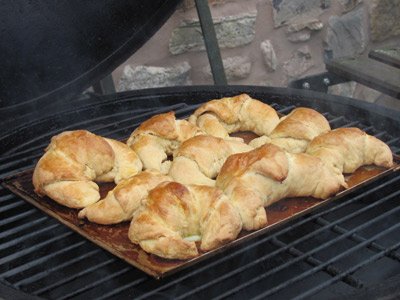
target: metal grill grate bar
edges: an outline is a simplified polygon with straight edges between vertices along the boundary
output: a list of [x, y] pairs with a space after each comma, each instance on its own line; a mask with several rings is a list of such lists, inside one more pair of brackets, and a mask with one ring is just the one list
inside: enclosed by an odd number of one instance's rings
[[387, 132], [385, 131], [381, 132], [380, 132], [374, 135], [376, 138], [380, 138], [384, 136], [385, 135], [387, 135]]
[[23, 230], [31, 227], [38, 224], [42, 223], [47, 220], [48, 220], [48, 217], [44, 216], [44, 217], [34, 220], [28, 223], [23, 224], [9, 229], [0, 233], [0, 238], [6, 238], [11, 235], [14, 234], [15, 234]]
[[[346, 276], [354, 272], [372, 262], [376, 261], [389, 253], [394, 251], [400, 247], [400, 242], [399, 242], [394, 245], [372, 256], [367, 260], [361, 262], [355, 265], [347, 270], [341, 274], [336, 275], [335, 277], [329, 280], [322, 284], [311, 289], [295, 298], [296, 299], [304, 299], [311, 295], [315, 294], [316, 293], [326, 287], [340, 280], [345, 276]], [[395, 226], [399, 227], [400, 223]]]
[[[333, 212], [360, 200], [361, 200], [368, 195], [378, 191], [382, 188], [392, 185], [396, 184], [396, 182], [400, 180], [400, 175], [396, 177], [389, 180], [384, 181], [383, 184], [374, 187], [368, 190], [363, 192], [347, 201], [342, 202], [331, 208], [320, 212], [313, 215], [306, 219], [298, 220], [294, 225], [284, 228], [275, 234], [269, 235], [256, 241], [252, 244], [247, 247], [240, 248], [233, 253], [229, 255], [223, 257], [217, 261], [215, 261], [203, 267], [195, 269], [191, 272], [178, 278], [177, 279], [144, 294], [138, 297], [137, 299], [142, 299], [146, 298], [171, 286], [181, 282], [184, 280], [194, 276], [208, 269], [212, 268], [229, 260], [234, 258], [234, 257], [270, 240], [274, 237], [281, 235], [290, 231], [323, 215]], [[208, 287], [209, 285], [213, 285], [215, 281], [221, 281], [221, 276], [212, 282], [202, 286]], [[310, 238], [312, 235], [310, 233]]]
[[[382, 237], [387, 234], [399, 228], [400, 228], [400, 223], [392, 226], [359, 244], [342, 253], [318, 266], [303, 273], [301, 275], [291, 279], [283, 284], [277, 286], [264, 293], [261, 294], [253, 299], [264, 299], [268, 296], [273, 294], [284, 288], [290, 284], [294, 283], [320, 270], [328, 265], [333, 263], [341, 258], [345, 257], [349, 254], [366, 246], [370, 243], [377, 239]], [[393, 251], [399, 247], [400, 247], [400, 241], [394, 245], [388, 248], [384, 251], [379, 252], [379, 253], [372, 256], [368, 259], [356, 265], [349, 269], [350, 270], [355, 269], [356, 271], [358, 265], [362, 266], [369, 263], [377, 258], [379, 258], [385, 255], [385, 252]], [[352, 272], [348, 271], [344, 273], [336, 276], [341, 278]], [[327, 282], [330, 282], [334, 279], [332, 279]], [[312, 289], [315, 290], [316, 288]]]
[[328, 120], [330, 124], [335, 123], [340, 121], [344, 121], [345, 119], [345, 117], [343, 116], [338, 116], [340, 117], [335, 117], [332, 119]]
[[30, 209], [17, 215], [13, 216], [10, 217], [2, 220], [0, 220], [0, 226], [2, 226], [9, 223], [22, 219], [33, 214], [39, 212], [35, 209], [34, 208]]
[[395, 143], [400, 141], [400, 138], [394, 138], [386, 142], [389, 146], [394, 144]]
[[[67, 247], [60, 249], [59, 250], [46, 255], [42, 256], [39, 258], [17, 267], [2, 273], [2, 276], [5, 278], [15, 275], [15, 274], [20, 272], [25, 271], [30, 268], [38, 265], [47, 261], [52, 258], [65, 253], [71, 250], [73, 250], [86, 242], [82, 241], [77, 243], [76, 243]], [[32, 278], [30, 275], [29, 279], [32, 280]]]
[[67, 262], [60, 264], [55, 267], [47, 269], [34, 275], [19, 281], [15, 283], [15, 286], [19, 287], [28, 285], [41, 279], [47, 276], [51, 276], [51, 273], [74, 264], [75, 263], [81, 261], [101, 252], [101, 250], [99, 249], [95, 249], [85, 254], [81, 254], [80, 256], [73, 259], [71, 259]]
[[0, 204], [4, 202], [8, 201], [16, 197], [12, 194], [8, 194], [10, 193], [2, 187], [0, 185], [0, 193], [1, 191], [2, 195], [0, 195]]
[[27, 233], [27, 234], [11, 240], [7, 242], [4, 242], [0, 244], [0, 250], [3, 250], [12, 246], [16, 245], [25, 240], [49, 231], [57, 227], [60, 227], [60, 224], [56, 223], [55, 223], [39, 230]]
[[137, 279], [127, 284], [121, 286], [115, 289], [114, 289], [108, 293], [104, 294], [100, 297], [95, 298], [98, 300], [101, 300], [109, 298], [129, 288], [135, 287], [136, 286], [142, 283], [148, 279], [149, 278], [143, 277], [138, 279]]
[[[237, 292], [242, 289], [255, 283], [266, 277], [271, 275], [282, 269], [290, 266], [317, 252], [330, 246], [339, 241], [351, 236], [355, 232], [361, 230], [386, 217], [400, 210], [400, 206], [393, 209], [381, 215], [367, 223], [364, 223], [354, 228], [350, 231], [315, 248], [301, 256], [300, 256], [265, 273], [256, 278], [238, 286], [217, 299], [230, 295]], [[299, 276], [291, 279], [269, 290], [264, 294], [259, 296], [265, 297], [275, 293], [291, 284], [296, 282], [309, 275], [313, 274], [343, 257], [367, 245], [373, 241], [391, 232], [400, 227], [400, 223], [389, 228], [385, 231], [380, 233], [344, 252], [312, 269], [303, 273]], [[297, 240], [291, 244], [297, 244]], [[399, 190], [395, 195], [400, 194]]]
[[125, 267], [119, 271], [115, 272], [112, 274], [101, 279], [86, 285], [85, 286], [70, 293], [66, 294], [61, 297], [57, 298], [60, 300], [63, 300], [71, 298], [76, 296], [84, 292], [97, 286], [102, 283], [107, 281], [111, 279], [119, 276], [131, 270], [131, 267]]
[[[376, 252], [384, 251], [385, 249], [386, 248], [374, 242], [367, 247]], [[333, 232], [341, 234], [345, 234], [349, 231], [337, 225], [336, 225], [331, 228]], [[355, 233], [349, 237], [351, 239], [356, 242], [363, 242], [367, 239]], [[325, 226], [329, 224], [330, 222], [321, 217], [316, 219], [316, 223], [320, 225]], [[388, 256], [389, 258], [397, 260], [400, 262], [400, 255], [396, 253], [389, 253]]]
[[[364, 285], [363, 284], [360, 280], [351, 276], [345, 276], [343, 279], [344, 282], [356, 288], [360, 288]], [[323, 270], [331, 276], [335, 276], [341, 273], [342, 273], [342, 271], [336, 267], [331, 265], [327, 265]], [[323, 263], [322, 261], [311, 256], [304, 258], [304, 260], [304, 261], [314, 267], [321, 265]], [[305, 253], [297, 249], [297, 248], [292, 247], [288, 249], [288, 253], [295, 257], [303, 256], [304, 257]], [[285, 247], [288, 245], [287, 244], [275, 238], [271, 241], [277, 246], [281, 247]]]
[[[363, 212], [391, 199], [400, 193], [400, 190], [396, 193], [382, 198], [379, 202], [375, 202], [368, 206], [354, 212], [324, 227], [322, 227], [286, 245], [286, 246], [269, 253], [250, 263], [232, 271], [203, 286], [197, 288], [182, 296], [188, 296], [193, 293], [196, 293], [203, 289], [242, 272], [247, 269], [273, 256], [288, 250], [298, 244], [332, 227], [336, 224], [352, 218], [357, 215], [361, 214]], [[370, 225], [369, 223], [365, 223], [353, 229], [355, 230], [333, 239], [310, 251], [305, 254], [275, 268], [262, 275], [256, 281], [275, 273], [283, 269], [324, 248], [351, 235], [355, 231], [360, 230]], [[400, 210], [399, 206], [392, 211], [390, 211], [372, 220], [371, 222], [375, 222], [391, 214], [395, 211]], [[230, 293], [237, 289], [241, 289], [250, 285], [253, 281], [249, 281], [244, 284], [237, 287], [233, 290], [228, 293]], [[274, 236], [270, 239], [277, 237]]]
[[342, 127], [355, 127], [361, 123], [358, 121], [354, 121], [349, 123], [348, 123], [344, 126]]
[[0, 213], [6, 212], [8, 210], [19, 207], [27, 204], [26, 203], [26, 202], [22, 200], [18, 199], [16, 199], [18, 200], [7, 205], [3, 205], [5, 206], [0, 207]]
[[73, 232], [69, 231], [56, 237], [50, 239], [46, 241], [39, 243], [27, 248], [25, 248], [22, 250], [7, 256], [2, 257], [0, 260], [0, 264], [3, 264], [19, 258], [25, 255], [39, 250], [40, 248], [52, 243], [61, 239], [63, 239], [73, 234]]
[[365, 126], [361, 128], [362, 130], [368, 133], [370, 131], [376, 129], [372, 126]]
[[277, 110], [279, 113], [284, 114], [288, 113], [295, 108], [297, 107], [293, 105], [289, 106], [286, 107], [282, 108], [281, 108]]
[[[40, 289], [33, 292], [34, 295], [40, 295], [51, 290], [56, 288], [62, 285], [72, 281], [75, 279], [85, 275], [92, 272], [113, 262], [115, 262], [115, 258], [112, 258], [108, 260], [98, 264], [90, 268], [88, 268], [71, 276], [65, 277], [63, 279], [56, 282], [52, 284], [46, 286]], [[62, 266], [61, 268], [70, 265], [74, 263], [78, 262], [82, 260], [83, 259], [79, 257], [72, 263], [68, 262], [67, 264]], [[83, 258], [87, 258], [92, 255], [100, 252], [100, 248], [98, 251], [95, 250]], [[54, 268], [54, 269], [50, 271], [53, 272], [59, 269], [61, 269], [59, 268]]]

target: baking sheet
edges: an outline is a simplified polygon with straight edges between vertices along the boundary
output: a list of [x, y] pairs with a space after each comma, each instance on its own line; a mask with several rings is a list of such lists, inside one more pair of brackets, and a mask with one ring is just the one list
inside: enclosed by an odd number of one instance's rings
[[[217, 249], [202, 253], [198, 257], [184, 261], [163, 259], [144, 251], [137, 245], [131, 243], [128, 237], [129, 222], [113, 225], [101, 225], [77, 218], [78, 210], [65, 207], [58, 204], [47, 197], [39, 197], [34, 191], [32, 180], [33, 170], [28, 170], [7, 178], [2, 181], [3, 186], [59, 221], [91, 241], [137, 268], [156, 278], [161, 278], [193, 265], [231, 247], [240, 247], [241, 243], [248, 241], [268, 232], [272, 229], [337, 199], [378, 179], [390, 173], [400, 169], [400, 160], [399, 156], [394, 156], [395, 164], [392, 168], [386, 169], [375, 167], [362, 167], [346, 178], [349, 188], [326, 200], [320, 200], [312, 198], [294, 198], [284, 199], [267, 208], [268, 225], [262, 229], [250, 232], [242, 231], [237, 239]], [[106, 195], [116, 184], [99, 184], [102, 197]]]

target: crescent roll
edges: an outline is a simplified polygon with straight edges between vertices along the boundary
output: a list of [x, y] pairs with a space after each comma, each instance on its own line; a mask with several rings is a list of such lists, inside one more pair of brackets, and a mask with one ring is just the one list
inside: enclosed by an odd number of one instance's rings
[[308, 196], [316, 198], [325, 199], [338, 192], [341, 188], [346, 186], [343, 175], [334, 173], [332, 169], [326, 166], [320, 159], [304, 153], [294, 154], [289, 153], [274, 145], [268, 144], [248, 152], [232, 155], [225, 162], [216, 180], [216, 186], [222, 189], [240, 213], [244, 230], [254, 230], [263, 227], [267, 222], [264, 208], [281, 199], [288, 197], [304, 197]]
[[162, 114], [156, 115], [145, 121], [135, 130], [133, 132], [127, 142], [128, 146], [135, 151], [142, 161], [145, 169], [151, 169], [167, 173], [171, 162], [167, 160], [168, 156], [172, 155], [173, 151], [178, 148], [182, 142], [194, 136], [202, 133], [202, 131], [196, 126], [185, 120], [176, 120], [174, 112], [169, 112]]
[[317, 137], [309, 144], [306, 153], [319, 158], [326, 164], [332, 167], [338, 173], [351, 173], [361, 166], [374, 164], [375, 165], [390, 168], [393, 164], [393, 155], [388, 145], [373, 136], [367, 134], [363, 131], [357, 128], [339, 128]]
[[270, 106], [258, 100], [253, 99], [245, 93], [234, 97], [228, 97], [210, 101], [200, 106], [189, 118], [189, 122], [196, 125], [208, 134], [225, 139], [229, 137], [229, 133], [240, 131], [251, 131], [259, 135], [269, 135], [278, 123], [279, 119], [276, 111]]
[[33, 175], [33, 183], [36, 193], [40, 195], [46, 195], [60, 204], [73, 208], [82, 208], [96, 202], [100, 199], [99, 189], [97, 185], [94, 181], [101, 182], [108, 182], [113, 181], [117, 183], [122, 180], [130, 177], [140, 172], [142, 168], [142, 164], [136, 153], [124, 144], [115, 140], [104, 138], [93, 134], [85, 130], [77, 130], [75, 131], [67, 131], [53, 137], [44, 154], [37, 163]]
[[235, 140], [229, 140], [207, 135], [198, 135], [182, 143], [174, 155], [169, 174], [175, 181], [185, 184], [197, 184], [213, 186], [215, 185], [215, 179], [226, 159], [231, 155], [237, 153], [251, 151], [253, 148], [242, 142]]
[[250, 142], [250, 145], [254, 147], [258, 147], [264, 144], [269, 143], [276, 145], [289, 152], [294, 153], [300, 153], [305, 152], [308, 145], [314, 138], [331, 130], [329, 123], [323, 115], [316, 111], [309, 108], [302, 107], [294, 109], [290, 114], [281, 118], [279, 124], [274, 129], [269, 136], [264, 136], [257, 138]]
[[119, 183], [113, 190], [109, 192], [105, 198], [97, 202], [86, 207], [79, 212], [78, 217], [83, 219], [86, 218], [92, 222], [105, 225], [119, 223], [125, 221], [131, 220], [134, 213], [148, 196], [148, 192], [162, 182], [167, 181], [171, 181], [171, 178], [156, 171], [144, 171]]
[[151, 190], [145, 203], [139, 211], [133, 216], [128, 235], [132, 242], [141, 246], [143, 250], [164, 258], [175, 259], [188, 259], [199, 255], [195, 240], [200, 240], [200, 250], [207, 251], [216, 248], [235, 239], [241, 230], [241, 223], [239, 215], [223, 192], [213, 187], [193, 185], [186, 186], [176, 182], [165, 182]]

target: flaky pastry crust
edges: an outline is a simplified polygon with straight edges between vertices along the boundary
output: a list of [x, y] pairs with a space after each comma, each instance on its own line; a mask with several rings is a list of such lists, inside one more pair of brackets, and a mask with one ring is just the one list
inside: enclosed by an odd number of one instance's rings
[[133, 243], [138, 244], [147, 252], [162, 257], [172, 259], [188, 259], [199, 255], [196, 243], [191, 238], [196, 237], [200, 242], [200, 250], [205, 251], [214, 249], [236, 238], [241, 230], [241, 223], [239, 215], [227, 197], [219, 190], [213, 187], [194, 185], [185, 185], [175, 182], [165, 182], [151, 190], [144, 205], [133, 217], [128, 234], [130, 239]]
[[232, 140], [224, 139], [208, 135], [198, 135], [182, 143], [175, 153], [169, 172], [169, 175], [176, 181], [185, 184], [197, 184], [213, 186], [215, 185], [215, 179], [226, 159], [232, 154], [250, 151], [252, 147], [238, 140]]
[[196, 125], [208, 134], [225, 139], [229, 137], [229, 133], [240, 131], [251, 131], [259, 135], [269, 135], [278, 123], [279, 119], [276, 111], [271, 106], [253, 98], [246, 94], [242, 94], [234, 97], [228, 97], [209, 101], [199, 107], [189, 118], [189, 122]]
[[250, 145], [254, 147], [258, 147], [264, 144], [269, 143], [276, 145], [289, 152], [294, 153], [300, 153], [305, 152], [308, 145], [314, 138], [331, 130], [329, 123], [323, 115], [313, 109], [302, 107], [294, 109], [290, 114], [281, 118], [279, 124], [274, 129], [269, 136], [264, 136], [257, 138], [250, 142]]
[[267, 220], [264, 208], [281, 199], [288, 197], [303, 197], [308, 196], [316, 198], [325, 199], [338, 192], [341, 188], [346, 186], [343, 175], [334, 173], [331, 168], [327, 167], [320, 159], [304, 153], [291, 154], [272, 144], [267, 144], [249, 152], [232, 155], [225, 162], [216, 180], [216, 186], [222, 189], [231, 200], [241, 215], [243, 226], [246, 230], [253, 230], [261, 228], [267, 224]]
[[46, 153], [41, 157], [36, 166], [33, 175], [33, 183], [36, 193], [40, 195], [46, 195], [61, 204], [73, 208], [81, 208], [96, 202], [100, 199], [99, 189], [97, 185], [94, 181], [101, 182], [108, 182], [113, 181], [117, 183], [121, 180], [131, 177], [141, 171], [142, 167], [142, 163], [135, 153], [128, 147], [124, 144], [118, 141], [101, 137], [93, 134], [85, 130], [77, 130], [75, 131], [67, 131], [53, 137], [50, 144], [46, 149]]
[[128, 146], [135, 151], [142, 161], [145, 170], [150, 169], [159, 171], [166, 174], [169, 170], [170, 162], [167, 157], [172, 155], [174, 150], [178, 148], [182, 142], [196, 135], [204, 133], [197, 127], [185, 120], [176, 120], [174, 111], [162, 114], [156, 115], [141, 124], [131, 135], [127, 142]]

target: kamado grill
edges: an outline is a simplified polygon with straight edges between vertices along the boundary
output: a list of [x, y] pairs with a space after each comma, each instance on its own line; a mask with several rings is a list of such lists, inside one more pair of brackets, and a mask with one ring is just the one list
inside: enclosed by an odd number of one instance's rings
[[[2, 186], [0, 192], [0, 297], [7, 299], [103, 299], [115, 298], [154, 299], [210, 298], [259, 299], [331, 299], [347, 297], [356, 299], [395, 298], [400, 294], [400, 213], [399, 200], [400, 174], [397, 167], [382, 176], [312, 211], [290, 220], [284, 224], [235, 246], [218, 251], [214, 255], [164, 278], [157, 280], [89, 241]], [[26, 10], [26, 4], [6, 4], [4, 8], [9, 19], [4, 22], [14, 29], [16, 34], [28, 29], [14, 20], [24, 17], [34, 23], [29, 30], [42, 30], [34, 37], [25, 33], [24, 38], [50, 52], [26, 58], [29, 62], [44, 63], [45, 56], [50, 63], [47, 69], [39, 65], [30, 65], [43, 71], [40, 78], [31, 76], [27, 69], [19, 79], [17, 73], [10, 75], [13, 66], [24, 67], [17, 61], [30, 52], [23, 48], [13, 53], [11, 49], [19, 43], [8, 35], [8, 44], [2, 44], [10, 58], [2, 71], [2, 107], [0, 113], [2, 118], [0, 172], [4, 185], [8, 186], [10, 178], [18, 178], [18, 174], [34, 167], [51, 137], [62, 131], [83, 128], [102, 136], [123, 140], [140, 124], [152, 115], [175, 110], [177, 118], [187, 118], [200, 104], [209, 100], [245, 93], [270, 105], [282, 114], [287, 114], [295, 108], [301, 106], [314, 108], [327, 118], [332, 128], [357, 127], [387, 143], [395, 156], [400, 154], [400, 119], [397, 112], [352, 99], [304, 90], [250, 86], [198, 86], [151, 89], [104, 95], [93, 93], [78, 94], [98, 80], [124, 60], [148, 38], [174, 10], [177, 1], [153, 1], [145, 4], [76, 4], [76, 11], [84, 13], [75, 19], [82, 22], [77, 34], [73, 28], [60, 33], [87, 38], [90, 31], [92, 37], [87, 45], [96, 60], [78, 58], [71, 43], [53, 45], [39, 38], [48, 31], [58, 36], [51, 24], [62, 24], [71, 16], [67, 10], [70, 5], [43, 8], [33, 4]], [[73, 63], [62, 60], [68, 56], [82, 61], [78, 68], [67, 67]], [[101, 36], [103, 20], [111, 21], [108, 35]], [[36, 12], [42, 12], [47, 18], [46, 22], [34, 17]], [[278, 203], [273, 209], [284, 211], [289, 207]], [[117, 28], [124, 36], [109, 34]], [[121, 16], [122, 23], [110, 17], [110, 11], [112, 16]], [[122, 18], [134, 13], [136, 18]], [[65, 68], [71, 72], [59, 72]]]

